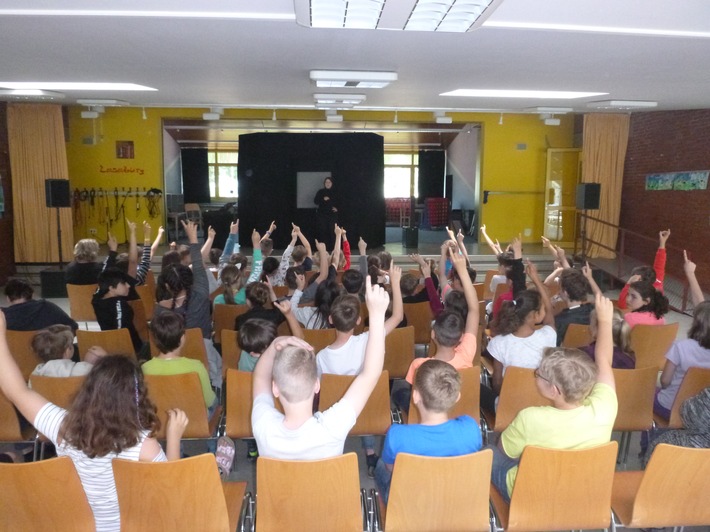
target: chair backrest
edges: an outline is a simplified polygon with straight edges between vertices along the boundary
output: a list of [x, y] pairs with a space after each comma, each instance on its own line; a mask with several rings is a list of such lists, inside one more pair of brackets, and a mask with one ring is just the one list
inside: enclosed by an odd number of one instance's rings
[[436, 457], [418, 456], [407, 453], [397, 453], [390, 489], [386, 515], [385, 530], [389, 532], [419, 530], [447, 532], [458, 530], [489, 531], [489, 486], [493, 452], [488, 449], [471, 454], [455, 457]]
[[226, 435], [233, 439], [252, 438], [251, 414], [253, 399], [252, 395], [253, 385], [253, 376], [251, 372], [240, 371], [233, 369], [229, 369], [226, 373]]
[[495, 432], [502, 432], [522, 409], [532, 406], [545, 406], [552, 403], [540, 395], [535, 384], [534, 370], [532, 369], [510, 366], [506, 368], [504, 376], [495, 417]]
[[274, 292], [277, 297], [278, 298], [285, 297], [288, 293], [289, 288], [286, 286], [274, 286], [273, 288]]
[[319, 460], [281, 460], [259, 457], [256, 466], [258, 493], [256, 508], [256, 532], [283, 530], [330, 530], [359, 532], [363, 530], [360, 496], [360, 485], [357, 456], [355, 453], [348, 453], [337, 457]]
[[[191, 328], [185, 330], [185, 342], [181, 354], [184, 357], [193, 359], [202, 362], [206, 369], [209, 369], [209, 367], [206, 350], [202, 334], [202, 330], [199, 328]], [[155, 343], [152, 333], [150, 335], [150, 341], [151, 355], [156, 358], [160, 353]]]
[[477, 298], [479, 301], [483, 300], [483, 296], [485, 291], [485, 288], [484, 283], [474, 283], [473, 285], [476, 292]]
[[490, 289], [490, 285], [493, 277], [499, 273], [497, 269], [493, 270], [486, 270], [485, 277], [483, 282], [484, 288], [483, 299], [487, 301], [492, 300], [494, 295]]
[[710, 386], [710, 368], [690, 367], [686, 373], [675, 397], [672, 407], [668, 425], [666, 428], [679, 429], [684, 427], [680, 415], [680, 410], [683, 403], [687, 399], [696, 395], [705, 388]]
[[409, 367], [414, 357], [415, 344], [414, 339], [414, 326], [409, 326], [395, 329], [385, 337], [385, 353], [384, 368], [389, 374], [391, 379], [403, 379], [406, 375]]
[[213, 454], [203, 454], [179, 460], [155, 463], [114, 459], [112, 464], [119, 504], [122, 530], [166, 530], [179, 531], [208, 530], [228, 532], [230, 528], [226, 501]]
[[221, 335], [222, 360], [223, 372], [223, 377], [226, 377], [227, 369], [238, 369], [238, 365], [241, 354], [241, 349], [238, 344], [238, 332], [233, 330], [223, 329]]
[[133, 325], [142, 341], [145, 342], [149, 341], [149, 337], [148, 322], [144, 302], [140, 299], [128, 301], [129, 306], [132, 308], [134, 316], [133, 319]]
[[213, 326], [215, 343], [221, 343], [221, 331], [226, 329], [233, 330], [235, 329], [235, 321], [238, 316], [247, 312], [248, 308], [247, 304], [241, 305], [235, 305], [219, 304], [214, 306], [213, 317]]
[[[458, 370], [461, 377], [461, 396], [459, 400], [449, 412], [449, 418], [452, 419], [462, 415], [468, 415], [480, 423], [480, 366], [465, 369]], [[410, 404], [407, 422], [409, 424], [415, 424], [420, 423], [419, 411], [413, 403], [413, 398], [410, 397]]]
[[431, 337], [431, 324], [433, 317], [429, 301], [417, 303], [405, 303], [403, 306], [408, 325], [414, 326], [415, 332], [415, 344], [429, 344]]
[[637, 325], [631, 330], [630, 339], [631, 346], [635, 353], [637, 368], [652, 366], [662, 369], [665, 364], [665, 355], [677, 337], [679, 322], [662, 325]]
[[183, 436], [185, 438], [207, 438], [211, 437], [207, 416], [207, 412], [198, 375], [194, 373], [186, 373], [171, 375], [145, 375], [145, 380], [149, 396], [156, 407], [158, 416], [161, 422], [161, 427], [156, 436], [159, 439], [165, 439], [167, 420], [167, 411], [174, 408], [178, 408], [184, 411], [187, 415], [189, 422]]
[[92, 304], [92, 298], [97, 289], [98, 284], [82, 285], [67, 284], [66, 286], [70, 309], [70, 315], [73, 320], [80, 322], [97, 321], [97, 319]]
[[[384, 435], [391, 425], [389, 386], [389, 374], [383, 370], [377, 383], [366, 404], [349, 434], [354, 435]], [[319, 411], [324, 411], [341, 399], [355, 378], [355, 376], [350, 376], [323, 374], [321, 378], [319, 406]]]
[[13, 404], [4, 395], [0, 390], [0, 442], [18, 442], [24, 440], [23, 436], [22, 436], [17, 412]]
[[60, 530], [70, 532], [95, 531], [95, 520], [78, 475], [70, 458], [60, 457], [41, 461], [21, 464], [10, 464], [0, 463], [0, 530]]
[[653, 421], [653, 406], [655, 389], [658, 373], [657, 368], [653, 367], [634, 369], [613, 369], [618, 403], [618, 410], [613, 431], [639, 431], [651, 429]]
[[321, 350], [334, 342], [336, 338], [336, 330], [332, 328], [328, 329], [303, 329], [304, 340], [312, 346], [316, 354]]
[[31, 377], [31, 383], [32, 389], [49, 401], [65, 409], [69, 409], [76, 395], [80, 389], [86, 377], [85, 376], [65, 377], [52, 377], [35, 375]]
[[707, 526], [710, 522], [710, 506], [703, 495], [710, 493], [710, 449], [701, 449], [681, 447], [664, 444], [659, 444], [655, 448], [644, 473], [633, 504], [632, 523], [638, 522], [650, 524], [629, 525], [635, 527], [665, 527], [681, 525], [686, 526]]
[[523, 451], [511, 499], [507, 530], [548, 530], [605, 528], [609, 526], [610, 520], [611, 495], [617, 454], [618, 442], [613, 441], [602, 445], [583, 450], [560, 450], [528, 446]]
[[[155, 286], [153, 280], [153, 285], [147, 282], [143, 285], [134, 286], [143, 304], [145, 315], [147, 319], [152, 319], [156, 302], [155, 299]], [[152, 271], [148, 273], [152, 275]]]
[[589, 345], [593, 340], [589, 325], [573, 323], [568, 325], [564, 338], [562, 342], [561, 346], [567, 348], [577, 348]]
[[101, 331], [87, 331], [79, 329], [76, 334], [80, 357], [82, 360], [90, 347], [95, 346], [99, 346], [106, 350], [109, 354], [118, 354], [128, 356], [135, 359], [136, 356], [131, 338], [128, 329], [120, 329]]
[[9, 349], [19, 368], [26, 381], [28, 380], [30, 375], [37, 365], [43, 362], [35, 353], [31, 346], [33, 338], [38, 331], [18, 331], [6, 330], [6, 337]]

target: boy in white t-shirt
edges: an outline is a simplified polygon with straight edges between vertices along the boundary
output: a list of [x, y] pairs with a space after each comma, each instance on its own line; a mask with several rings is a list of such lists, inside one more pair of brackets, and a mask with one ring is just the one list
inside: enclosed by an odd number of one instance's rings
[[[313, 398], [320, 388], [315, 357], [309, 344], [294, 337], [278, 337], [261, 356], [254, 370], [253, 389], [252, 427], [261, 456], [285, 459], [316, 459], [332, 457], [342, 454], [345, 439], [365, 405], [381, 374], [384, 360], [385, 314], [390, 298], [382, 287], [372, 285], [367, 279], [366, 299], [370, 320], [370, 328], [363, 367], [341, 400], [324, 412], [312, 412]], [[279, 412], [274, 405], [274, 397], [279, 397], [284, 413]]]
[[[330, 345], [319, 352], [316, 358], [316, 362], [319, 376], [325, 373], [340, 375], [358, 375], [362, 370], [369, 334], [365, 332], [359, 335], [354, 335], [354, 329], [361, 322], [360, 311], [360, 302], [358, 297], [351, 294], [345, 294], [336, 298], [331, 307], [329, 321], [336, 330], [336, 340]], [[400, 287], [401, 268], [393, 265], [390, 270], [393, 300], [392, 315], [384, 322], [385, 336], [396, 328], [403, 318], [403, 306]], [[373, 477], [378, 458], [374, 448], [374, 436], [363, 436], [362, 443], [365, 450], [369, 476]]]
[[87, 375], [93, 367], [94, 363], [107, 354], [105, 350], [97, 346], [92, 346], [85, 355], [84, 361], [75, 362], [71, 359], [74, 354], [74, 334], [68, 325], [53, 325], [45, 329], [38, 331], [32, 340], [32, 348], [36, 355], [44, 361], [33, 370], [32, 375], [54, 377], [67, 377]]

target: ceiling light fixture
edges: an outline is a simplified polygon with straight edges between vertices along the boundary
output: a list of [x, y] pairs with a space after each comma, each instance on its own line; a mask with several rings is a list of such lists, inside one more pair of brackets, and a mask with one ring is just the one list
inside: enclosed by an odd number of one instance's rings
[[541, 113], [539, 116], [540, 120], [542, 120], [546, 126], [558, 126], [561, 124], [561, 120], [559, 118], [555, 118], [553, 114], [551, 113]]
[[343, 115], [335, 114], [327, 114], [326, 116], [326, 120], [327, 122], [331, 122], [338, 123], [343, 122]]
[[210, 112], [204, 113], [202, 114], [203, 120], [209, 121], [213, 121], [220, 120], [225, 109], [218, 107], [214, 107], [210, 108]]
[[275, 13], [261, 12], [215, 11], [188, 11], [166, 10], [125, 10], [93, 9], [0, 9], [0, 16], [61, 16], [84, 17], [135, 17], [158, 18], [204, 18], [262, 20], [295, 20], [295, 15], [290, 12]]
[[710, 32], [704, 31], [675, 30], [669, 29], [638, 28], [588, 25], [578, 24], [564, 24], [548, 23], [526, 22], [502, 21], [493, 21], [489, 20], [482, 23], [483, 26], [492, 28], [523, 29], [563, 31], [619, 34], [640, 35], [663, 36], [694, 38], [710, 38]]
[[435, 111], [434, 114], [435, 119], [436, 123], [441, 124], [451, 124], [453, 120], [452, 117], [446, 116], [446, 113], [441, 111]]
[[142, 118], [143, 120], [147, 120], [147, 116], [146, 112], [145, 107], [142, 107]]
[[310, 73], [310, 79], [316, 82], [316, 86], [320, 87], [335, 88], [384, 88], [392, 82], [398, 79], [397, 72], [357, 71], [317, 70], [312, 70]]
[[90, 82], [8, 82], [0, 81], [0, 88], [15, 89], [31, 89], [54, 90], [71, 90], [80, 91], [84, 90], [101, 91], [157, 91], [157, 89], [141, 85], [130, 83], [112, 83]]
[[393, 123], [397, 124], [398, 122], [398, 112], [396, 109], [395, 111]]
[[629, 100], [603, 100], [601, 101], [595, 101], [587, 103], [587, 107], [599, 109], [616, 109], [620, 110], [656, 108], [659, 102], [653, 101]]
[[503, 114], [501, 111], [499, 118], [498, 125], [503, 125]]
[[482, 25], [503, 0], [347, 0], [295, 0], [294, 4], [297, 23], [304, 26], [318, 28], [380, 29], [393, 30], [453, 32], [464, 32], [473, 30]]
[[43, 101], [64, 99], [65, 95], [63, 93], [38, 89], [0, 89], [0, 99], [4, 100], [25, 101]]
[[116, 107], [125, 106], [129, 105], [129, 102], [123, 100], [111, 99], [76, 99], [77, 103], [81, 105], [89, 106], [98, 105], [106, 107]]
[[509, 90], [487, 89], [458, 89], [450, 92], [441, 93], [440, 96], [474, 97], [489, 98], [528, 98], [551, 99], [572, 99], [604, 95], [609, 93], [599, 92], [554, 91], [534, 90]]
[[100, 105], [87, 105], [87, 109], [81, 112], [81, 119], [95, 119], [99, 117], [99, 115], [105, 112], [105, 107]]
[[314, 94], [314, 99], [317, 104], [342, 104], [351, 106], [361, 104], [366, 100], [366, 96], [362, 94], [343, 94], [321, 93]]
[[574, 109], [569, 107], [534, 107], [526, 109], [534, 113], [542, 113], [561, 114], [565, 114], [570, 113], [574, 111]]

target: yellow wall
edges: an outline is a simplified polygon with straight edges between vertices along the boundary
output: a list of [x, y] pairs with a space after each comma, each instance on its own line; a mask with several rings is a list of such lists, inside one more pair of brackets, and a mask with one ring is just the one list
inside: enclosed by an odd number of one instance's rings
[[[79, 107], [71, 107], [69, 114], [69, 133], [67, 151], [71, 188], [101, 188], [111, 191], [109, 202], [109, 217], [114, 218], [115, 205], [113, 190], [163, 188], [162, 137], [161, 123], [163, 118], [198, 118], [204, 109], [146, 109], [147, 119], [143, 120], [141, 108], [109, 108], [97, 119], [81, 119]], [[455, 123], [477, 122], [482, 124], [481, 190], [543, 192], [545, 187], [546, 147], [572, 147], [573, 116], [563, 117], [559, 127], [545, 126], [536, 114], [504, 115], [503, 125], [498, 124], [499, 114], [469, 113], [452, 113]], [[543, 194], [525, 195], [490, 195], [488, 204], [479, 206], [480, 222], [486, 224], [490, 235], [506, 241], [530, 228], [530, 236], [523, 237], [524, 242], [538, 241], [543, 229]], [[83, 201], [80, 216], [75, 216], [75, 239], [89, 237], [89, 228], [96, 228], [99, 241], [105, 241], [108, 224], [107, 216], [100, 214], [97, 199], [93, 208]], [[271, 110], [226, 110], [225, 118], [271, 118]], [[126, 218], [140, 221], [148, 218], [146, 203], [142, 200], [140, 211], [136, 212], [136, 199], [131, 197], [125, 204]], [[120, 159], [116, 157], [116, 141], [129, 140], [134, 142], [134, 159]], [[392, 113], [345, 112], [346, 119], [392, 120]], [[279, 119], [318, 119], [323, 112], [293, 111], [279, 111]], [[404, 113], [399, 113], [400, 122], [429, 120], [430, 113]], [[125, 240], [123, 221], [119, 220], [110, 227], [120, 242]], [[154, 227], [164, 223], [161, 217], [151, 221]], [[517, 149], [518, 144], [526, 144], [525, 150]]]

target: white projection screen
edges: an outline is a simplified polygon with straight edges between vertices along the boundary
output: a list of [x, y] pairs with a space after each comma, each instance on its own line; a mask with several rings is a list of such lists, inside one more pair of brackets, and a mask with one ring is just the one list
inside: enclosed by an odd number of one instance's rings
[[332, 172], [297, 172], [297, 209], [313, 209], [317, 208], [314, 202], [314, 198], [318, 190], [322, 189], [325, 178], [332, 177]]

